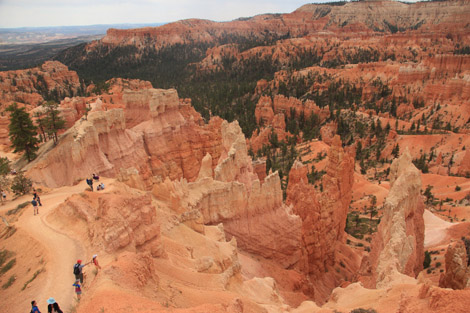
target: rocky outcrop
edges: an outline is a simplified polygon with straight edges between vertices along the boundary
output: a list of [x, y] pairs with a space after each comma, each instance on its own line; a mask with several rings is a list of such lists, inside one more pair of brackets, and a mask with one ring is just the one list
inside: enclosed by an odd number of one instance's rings
[[67, 219], [75, 219], [73, 223], [82, 224], [82, 226], [88, 229], [88, 240], [92, 246], [102, 248], [109, 253], [124, 249], [138, 251], [146, 251], [150, 252], [152, 256], [157, 257], [163, 255], [163, 248], [161, 243], [160, 226], [156, 216], [156, 208], [152, 205], [150, 196], [138, 193], [130, 190], [125, 186], [120, 186], [118, 192], [106, 193], [87, 193], [80, 195], [75, 195], [66, 200], [67, 201], [58, 208], [58, 214]]
[[46, 61], [44, 64], [38, 67], [25, 70], [21, 70], [0, 72], [0, 92], [0, 102], [3, 108], [14, 102], [21, 103], [27, 105], [37, 105], [45, 101], [46, 97], [55, 98], [59, 99], [65, 96], [73, 96], [78, 94], [82, 87], [77, 73], [68, 69], [68, 67], [57, 61]]
[[[203, 157], [209, 152], [213, 158], [213, 168], [221, 153], [221, 140], [220, 129], [221, 119], [214, 118], [205, 126], [201, 117], [187, 102], [179, 102], [176, 90], [143, 89], [139, 91], [126, 91], [123, 97], [125, 108], [90, 112], [87, 120], [81, 119], [62, 135], [57, 146], [52, 148], [52, 143], [47, 143], [38, 158], [27, 167], [30, 176], [38, 183], [53, 187], [72, 184], [95, 173], [110, 177], [119, 177], [141, 188], [150, 188], [154, 180], [163, 181], [167, 176], [171, 179], [185, 178], [191, 181], [196, 180]], [[128, 129], [127, 124], [135, 127]]]
[[461, 241], [457, 241], [452, 243], [448, 246], [447, 251], [445, 255], [445, 273], [441, 275], [439, 282], [439, 287], [445, 288], [460, 289], [465, 289], [466, 287], [470, 287], [470, 268], [468, 267], [467, 252], [464, 243]]
[[289, 174], [289, 182], [286, 203], [292, 206], [293, 212], [302, 218], [302, 257], [299, 267], [304, 272], [318, 276], [325, 272], [328, 265], [334, 265], [335, 259], [336, 244], [346, 240], [346, 235], [344, 231], [349, 205], [352, 195], [354, 167], [354, 157], [344, 151], [341, 146], [341, 140], [336, 136], [328, 153], [328, 162], [326, 166], [326, 174], [322, 177], [323, 193], [316, 192], [314, 185], [309, 185], [307, 177], [308, 169], [298, 161], [294, 164]]
[[372, 287], [383, 288], [393, 283], [403, 282], [406, 278], [404, 274], [415, 278], [423, 268], [424, 250], [424, 222], [423, 218], [424, 204], [420, 193], [421, 185], [421, 174], [412, 163], [411, 157], [407, 149], [398, 159], [394, 160], [390, 169], [390, 182], [391, 188], [384, 204], [384, 214], [378, 227], [378, 232], [374, 235], [371, 247], [370, 259], [363, 259], [362, 274], [369, 277], [364, 280], [366, 287]]
[[[11, 103], [17, 103], [20, 107], [25, 106], [28, 112], [40, 105], [48, 99], [52, 99], [58, 102], [63, 97], [76, 95], [83, 91], [83, 87], [76, 72], [68, 70], [68, 67], [57, 61], [47, 61], [42, 65], [31, 69], [0, 72], [0, 109], [2, 110], [2, 116], [0, 116], [0, 144], [4, 149], [8, 150], [11, 143], [8, 136], [8, 131], [9, 117], [3, 112]], [[70, 113], [68, 109], [61, 110], [67, 122], [68, 128], [76, 121], [75, 112]]]
[[88, 120], [80, 120], [75, 125], [62, 135], [57, 146], [53, 147], [49, 141], [43, 149], [50, 149], [42, 154], [33, 162], [28, 165], [27, 169], [30, 177], [36, 182], [52, 187], [74, 184], [81, 179], [89, 178], [93, 172], [114, 178], [119, 172], [120, 168], [128, 168], [130, 164], [134, 164], [142, 172], [149, 172], [146, 153], [142, 136], [125, 128], [124, 113], [122, 109], [115, 109], [105, 112], [101, 111], [89, 114]]
[[284, 114], [280, 113], [274, 116], [270, 122], [270, 123], [261, 128], [254, 131], [250, 139], [248, 140], [250, 147], [255, 154], [261, 149], [263, 148], [263, 145], [269, 145], [270, 140], [271, 136], [276, 135], [279, 142], [280, 141], [286, 141], [291, 134], [285, 131], [286, 127]]
[[290, 213], [287, 207], [283, 204], [281, 184], [277, 172], [267, 176], [261, 184], [257, 175], [253, 170], [251, 158], [247, 155], [247, 148], [244, 136], [237, 122], [229, 123], [224, 121], [221, 126], [222, 140], [222, 146], [221, 156], [213, 172], [209, 171], [210, 156], [205, 157], [198, 175], [198, 180], [194, 182], [188, 182], [184, 179], [177, 181], [166, 180], [162, 183], [154, 186], [153, 193], [156, 197], [167, 202], [175, 212], [179, 213], [182, 221], [197, 231], [204, 232], [202, 225], [212, 225], [223, 222], [225, 233], [230, 237], [235, 237], [239, 248], [276, 261], [283, 267], [288, 267], [298, 262], [300, 255], [301, 235], [301, 222], [299, 217]]

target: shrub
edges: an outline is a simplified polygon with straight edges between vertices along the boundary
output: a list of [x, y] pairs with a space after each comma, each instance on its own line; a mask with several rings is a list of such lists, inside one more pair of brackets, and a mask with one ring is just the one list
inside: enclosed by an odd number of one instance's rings
[[16, 258], [15, 258], [11, 260], [5, 265], [0, 269], [0, 275], [2, 275], [12, 268], [16, 263]]
[[38, 270], [34, 273], [32, 278], [27, 281], [22, 288], [22, 290], [26, 289], [26, 288], [30, 282], [31, 283], [42, 271], [43, 273], [44, 269], [40, 269]]
[[11, 188], [13, 192], [17, 195], [23, 195], [30, 192], [32, 188], [32, 181], [22, 173], [18, 173], [13, 180]]
[[11, 286], [16, 279], [16, 276], [14, 275], [12, 275], [5, 284], [2, 285], [2, 288], [5, 289], [6, 289]]
[[[423, 263], [423, 268], [425, 269], [429, 267], [431, 263], [431, 253], [430, 255], [429, 251], [425, 251], [425, 255]], [[429, 274], [429, 271], [428, 272]]]
[[15, 209], [8, 210], [6, 214], [6, 215], [10, 215], [17, 214], [20, 210], [24, 208], [29, 204], [31, 203], [28, 201], [23, 203], [22, 203], [18, 205]]
[[1, 250], [0, 253], [0, 267], [4, 264], [6, 260], [12, 256], [14, 254], [10, 251], [6, 250]]
[[440, 267], [442, 265], [441, 262], [437, 262], [436, 264], [436, 268]]
[[461, 187], [457, 185], [455, 188], [455, 191], [460, 191], [461, 189]]

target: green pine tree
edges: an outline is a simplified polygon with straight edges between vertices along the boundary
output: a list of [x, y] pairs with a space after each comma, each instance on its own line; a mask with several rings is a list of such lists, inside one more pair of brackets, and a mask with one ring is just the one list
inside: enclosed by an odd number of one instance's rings
[[35, 119], [36, 124], [40, 132], [40, 140], [46, 142], [47, 140], [47, 138], [45, 130], [45, 121], [43, 116], [44, 115], [38, 112], [35, 112], [33, 116]]
[[58, 104], [52, 101], [49, 101], [43, 104], [46, 110], [44, 119], [45, 129], [48, 136], [52, 137], [54, 141], [54, 144], [57, 144], [58, 140], [57, 134], [60, 129], [65, 129], [65, 122], [64, 118], [60, 115], [60, 111], [58, 109]]
[[19, 108], [17, 104], [15, 103], [7, 107], [6, 111], [11, 112], [10, 117], [9, 134], [10, 140], [14, 149], [14, 152], [25, 152], [25, 155], [28, 161], [32, 160], [36, 157], [36, 153], [35, 153], [38, 149], [37, 144], [38, 142], [36, 128], [33, 123], [29, 115], [24, 108]]

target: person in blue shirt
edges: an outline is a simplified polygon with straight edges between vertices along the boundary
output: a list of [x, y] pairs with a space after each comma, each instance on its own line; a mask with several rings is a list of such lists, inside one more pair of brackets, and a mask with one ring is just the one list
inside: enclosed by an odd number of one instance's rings
[[34, 215], [35, 215], [39, 214], [38, 209], [38, 201], [37, 203], [36, 198], [33, 198], [33, 200], [31, 202], [32, 205], [34, 210]]
[[37, 305], [36, 301], [34, 300], [32, 301], [31, 302], [32, 308], [31, 313], [35, 313], [36, 312], [41, 313], [38, 308]]

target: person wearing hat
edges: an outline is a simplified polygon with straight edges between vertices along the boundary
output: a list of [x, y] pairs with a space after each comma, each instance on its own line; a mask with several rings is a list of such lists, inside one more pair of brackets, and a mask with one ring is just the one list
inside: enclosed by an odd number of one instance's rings
[[92, 262], [95, 266], [97, 270], [102, 268], [100, 267], [102, 266], [100, 266], [98, 261], [97, 258], [97, 254], [95, 254], [94, 256], [93, 254], [92, 261]]
[[75, 265], [74, 264], [74, 268], [73, 272], [76, 280], [80, 280], [80, 283], [83, 284], [83, 267], [84, 267], [90, 263], [83, 264], [82, 266], [82, 260], [79, 259]]
[[58, 304], [55, 300], [55, 299], [51, 297], [47, 300], [48, 306], [48, 313], [63, 313], [63, 312], [60, 308]]

